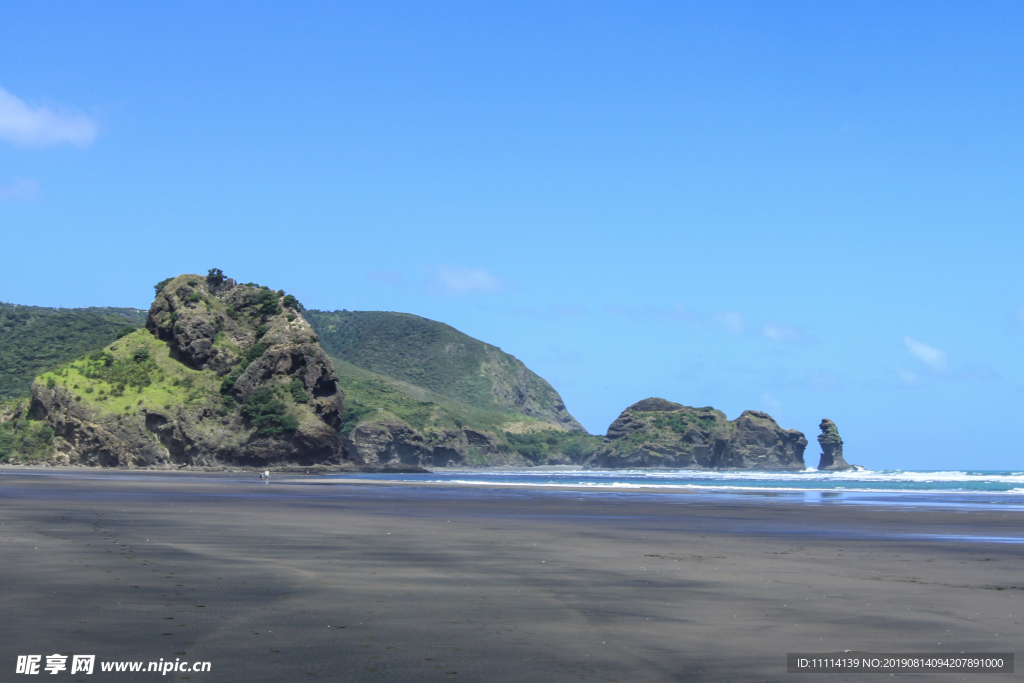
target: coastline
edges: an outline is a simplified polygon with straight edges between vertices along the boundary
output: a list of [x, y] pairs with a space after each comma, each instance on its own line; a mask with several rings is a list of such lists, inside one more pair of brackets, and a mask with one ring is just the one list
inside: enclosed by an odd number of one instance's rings
[[[5, 667], [20, 653], [91, 653], [104, 660], [183, 659], [212, 662], [214, 673], [189, 680], [228, 681], [321, 678], [334, 680], [781, 681], [787, 652], [868, 652], [1013, 651], [1020, 634], [1020, 545], [997, 541], [1020, 530], [1024, 513], [989, 510], [895, 508], [883, 505], [813, 505], [774, 495], [584, 495], [578, 491], [360, 483], [310, 486], [316, 479], [282, 476], [265, 485], [244, 474], [106, 473], [96, 477], [22, 470], [25, 476], [0, 476], [0, 530], [7, 544], [0, 579], [7, 590], [0, 642]], [[867, 675], [839, 674], [829, 680], [875, 680]], [[119, 680], [116, 674], [96, 675], [94, 680]], [[963, 680], [948, 673], [929, 680]], [[1011, 675], [991, 674], [991, 681], [1010, 680]]]

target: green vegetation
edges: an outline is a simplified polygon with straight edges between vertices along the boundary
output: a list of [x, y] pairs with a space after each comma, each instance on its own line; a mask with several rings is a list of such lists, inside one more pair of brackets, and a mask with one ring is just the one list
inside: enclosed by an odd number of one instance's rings
[[[340, 387], [345, 394], [345, 407], [341, 432], [346, 434], [367, 417], [375, 417], [380, 411], [385, 411], [420, 431], [430, 428], [456, 428], [460, 417], [470, 420], [465, 413], [473, 410], [460, 411], [454, 401], [440, 396], [433, 396], [421, 389], [403, 385], [390, 379], [356, 367], [339, 359], [332, 359]], [[509, 417], [503, 414], [490, 421], [495, 426]], [[430, 397], [442, 402], [445, 406], [430, 400]], [[454, 408], [450, 413], [445, 407]]]
[[59, 387], [74, 394], [75, 400], [92, 409], [108, 413], [134, 412], [141, 406], [166, 409], [199, 404], [216, 399], [219, 404], [219, 378], [214, 372], [193, 370], [172, 357], [168, 343], [156, 339], [147, 330], [138, 330], [104, 349], [95, 351], [39, 376], [38, 381], [51, 388]]
[[682, 435], [692, 428], [702, 431], [712, 431], [718, 422], [713, 414], [700, 415], [679, 411], [653, 413], [654, 417], [652, 422], [656, 428], [667, 429]]
[[98, 307], [74, 309], [62, 309], [0, 304], [0, 399], [21, 397], [29, 395], [33, 378], [93, 350], [103, 347], [133, 331], [145, 323], [146, 312], [135, 309]]
[[[109, 352], [98, 350], [88, 355], [84, 363], [79, 364], [79, 370], [84, 377], [111, 385], [110, 395], [121, 396], [126, 388], [133, 387], [139, 390], [152, 384], [154, 374], [158, 372], [157, 364], [151, 359], [149, 349], [142, 346], [134, 348], [130, 356], [118, 359]], [[48, 380], [54, 385], [56, 380], [52, 377]]]
[[[267, 349], [268, 345], [261, 341], [257, 341], [242, 353], [240, 362], [234, 366], [221, 382], [220, 389], [221, 393], [228, 393], [233, 389], [235, 383], [249, 365], [253, 361], [260, 357]], [[257, 337], [262, 336], [257, 328]], [[267, 326], [259, 326], [264, 329]], [[265, 334], [266, 330], [262, 333]]]
[[223, 284], [226, 279], [222, 270], [217, 268], [209, 269], [206, 279], [208, 286], [212, 288]]
[[487, 345], [441, 323], [404, 313], [339, 311], [332, 312], [308, 311], [303, 315], [314, 328], [326, 352], [330, 355], [371, 371], [425, 388], [439, 394], [479, 408], [490, 409], [495, 407], [490, 381], [480, 371], [487, 354]]
[[242, 404], [241, 412], [257, 430], [258, 435], [264, 437], [277, 437], [298, 428], [299, 422], [295, 416], [287, 412], [287, 406], [278, 396], [274, 389], [267, 387], [260, 387]]
[[306, 394], [304, 382], [298, 378], [293, 378], [288, 387], [290, 393], [293, 399], [297, 403], [308, 403], [309, 401], [308, 395]]
[[282, 309], [278, 302], [278, 295], [273, 291], [263, 286], [259, 291], [255, 298], [250, 302], [249, 306], [254, 316], [269, 316], [281, 313]]
[[564, 455], [574, 463], [579, 463], [594, 453], [601, 445], [603, 437], [551, 429], [523, 434], [505, 433], [509, 450], [516, 452], [535, 464], [543, 464], [556, 455]]
[[[735, 433], [736, 425], [729, 421], [723, 412], [710, 407], [696, 408], [680, 405], [676, 410], [629, 410], [633, 420], [645, 425], [602, 446], [614, 453], [628, 453], [643, 449], [649, 457], [660, 458], [665, 456], [658, 450], [667, 447], [678, 452], [690, 453], [697, 444], [711, 444], [716, 439], [728, 439]], [[701, 436], [697, 439], [682, 438], [692, 430]]]
[[[253, 393], [236, 391], [237, 379], [272, 346], [287, 344], [307, 355], [318, 342], [332, 355], [344, 399], [340, 430], [345, 435], [364, 422], [403, 423], [428, 447], [458, 451], [468, 463], [515, 462], [579, 462], [595, 451], [601, 439], [557, 425], [575, 426], [554, 389], [513, 357], [441, 323], [402, 313], [306, 312], [314, 333], [302, 332], [302, 305], [294, 296], [252, 283], [226, 289], [224, 272], [213, 267], [206, 276], [186, 274], [157, 283], [151, 332], [142, 328], [147, 312], [128, 309], [43, 309], [0, 305], [0, 396], [27, 396], [34, 376], [44, 405], [58, 411], [77, 404], [90, 421], [129, 433], [125, 425], [181, 457], [174, 448], [237, 447], [253, 436], [283, 438], [320, 420], [332, 425], [337, 416], [319, 417], [327, 404], [307, 393], [303, 366], [264, 380]], [[0, 458], [54, 457], [52, 430], [0, 405]], [[216, 353], [181, 342], [180, 332], [206, 329]], [[184, 436], [163, 426], [171, 420], [192, 431]]]
[[[335, 357], [332, 361], [341, 387], [345, 394], [345, 408], [340, 433], [347, 434], [359, 424], [380, 418], [388, 420], [399, 419], [431, 440], [432, 435], [462, 429], [469, 429], [493, 436], [499, 450], [519, 454], [533, 464], [543, 464], [560, 455], [578, 463], [598, 449], [603, 437], [577, 432], [570, 432], [508, 410], [483, 410], [454, 400], [414, 385], [371, 372]], [[464, 454], [468, 465], [484, 465], [490, 462], [489, 456], [477, 449], [471, 448]]]
[[528, 421], [523, 416], [507, 411], [487, 411], [463, 404], [425, 389], [376, 374], [336, 358], [332, 360], [340, 385], [345, 394], [345, 411], [341, 430], [344, 434], [365, 418], [374, 416], [381, 411], [389, 413], [417, 430], [445, 429], [452, 430], [468, 427], [482, 431], [501, 432], [505, 424], [511, 421]]
[[443, 323], [405, 313], [340, 311], [328, 312], [309, 310], [303, 314], [314, 329], [325, 351], [331, 356], [378, 374], [417, 386], [475, 408], [492, 411], [518, 411], [510, 402], [500, 403], [496, 395], [516, 396], [525, 394], [540, 410], [551, 410], [560, 403], [560, 398], [547, 382], [527, 369], [521, 362], [497, 348], [468, 336]]
[[[51, 455], [54, 432], [46, 422], [21, 418], [4, 421], [0, 421], [0, 462], [27, 461], [43, 460]], [[19, 405], [15, 402], [0, 403], [0, 412], [24, 413], [24, 405]]]

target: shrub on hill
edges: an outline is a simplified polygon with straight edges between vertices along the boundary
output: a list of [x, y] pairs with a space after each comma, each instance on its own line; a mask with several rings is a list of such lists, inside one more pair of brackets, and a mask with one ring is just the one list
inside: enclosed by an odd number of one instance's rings
[[290, 431], [295, 431], [299, 425], [298, 420], [295, 416], [288, 413], [286, 405], [276, 394], [273, 389], [266, 387], [260, 387], [242, 405], [241, 412], [257, 430], [258, 435], [264, 437], [279, 437]]
[[31, 420], [23, 417], [19, 419], [0, 422], [0, 462], [5, 462], [43, 459], [51, 454], [51, 445], [54, 434], [53, 429], [43, 421]]
[[566, 456], [574, 463], [580, 463], [596, 451], [603, 441], [602, 437], [558, 430], [546, 430], [525, 434], [506, 433], [509, 449], [518, 453], [528, 460], [536, 464], [547, 462], [552, 457], [560, 454]]

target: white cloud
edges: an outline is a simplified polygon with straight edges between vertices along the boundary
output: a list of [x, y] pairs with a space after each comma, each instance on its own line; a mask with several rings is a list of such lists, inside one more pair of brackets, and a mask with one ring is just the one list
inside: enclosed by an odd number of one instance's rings
[[901, 384], [910, 387], [916, 387], [919, 383], [919, 379], [916, 373], [900, 369], [898, 372], [898, 378]]
[[947, 369], [946, 356], [946, 352], [935, 348], [925, 343], [906, 336], [904, 342], [909, 352], [934, 371], [942, 372]]
[[41, 188], [38, 182], [28, 179], [18, 178], [11, 184], [0, 183], [0, 201], [10, 200], [21, 201], [30, 201], [38, 199], [41, 195]]
[[46, 107], [33, 107], [0, 86], [0, 138], [21, 146], [35, 147], [67, 143], [79, 146], [86, 146], [92, 142], [97, 133], [97, 126], [93, 121], [80, 114], [63, 111], [55, 111]]
[[431, 277], [432, 289], [440, 293], [448, 295], [459, 295], [480, 292], [495, 292], [502, 291], [508, 288], [508, 284], [502, 279], [490, 274], [483, 268], [464, 268], [444, 266], [437, 266]]
[[764, 325], [761, 334], [766, 338], [775, 340], [795, 343], [803, 341], [804, 337], [803, 333], [798, 329], [789, 325], [770, 322]]
[[713, 320], [721, 327], [727, 331], [736, 334], [742, 334], [745, 330], [745, 322], [743, 316], [738, 313], [730, 311], [714, 313]]

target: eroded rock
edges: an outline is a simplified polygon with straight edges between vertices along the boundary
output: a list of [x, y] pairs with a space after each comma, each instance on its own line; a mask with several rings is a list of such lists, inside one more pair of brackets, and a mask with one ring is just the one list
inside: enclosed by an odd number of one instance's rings
[[842, 471], [864, 469], [859, 466], [847, 463], [843, 455], [843, 441], [834, 422], [826, 418], [821, 421], [820, 425], [821, 433], [817, 438], [822, 450], [818, 467], [818, 471]]
[[688, 469], [804, 470], [803, 453], [808, 441], [798, 430], [783, 430], [767, 413], [746, 410], [737, 420], [729, 421], [722, 412], [710, 407], [694, 408], [658, 398], [649, 398], [630, 406], [610, 426], [602, 446], [586, 463], [591, 466], [612, 468], [657, 467]]

